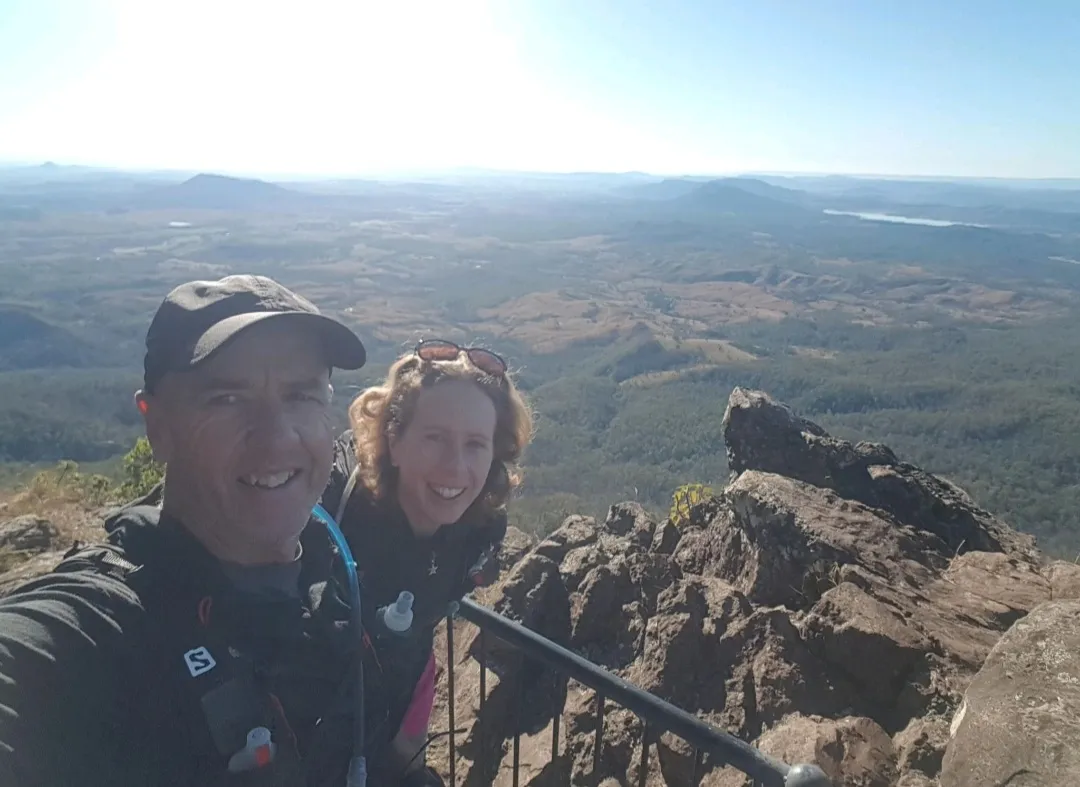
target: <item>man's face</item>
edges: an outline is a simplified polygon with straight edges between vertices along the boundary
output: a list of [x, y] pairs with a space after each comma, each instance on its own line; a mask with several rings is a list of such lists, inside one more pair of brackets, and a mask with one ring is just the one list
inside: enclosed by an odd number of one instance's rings
[[334, 435], [330, 407], [329, 369], [316, 335], [288, 318], [267, 320], [245, 330], [208, 360], [188, 373], [167, 375], [154, 396], [147, 398], [147, 430], [156, 458], [167, 463], [167, 505], [217, 556], [237, 562], [258, 563], [293, 559], [296, 542], [328, 480], [332, 462]]

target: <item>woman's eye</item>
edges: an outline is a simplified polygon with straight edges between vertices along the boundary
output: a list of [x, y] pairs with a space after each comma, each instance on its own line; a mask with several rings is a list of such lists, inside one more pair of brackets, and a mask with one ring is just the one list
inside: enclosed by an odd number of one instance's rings
[[213, 397], [209, 402], [213, 405], [231, 405], [239, 402], [239, 397], [235, 394], [222, 394]]

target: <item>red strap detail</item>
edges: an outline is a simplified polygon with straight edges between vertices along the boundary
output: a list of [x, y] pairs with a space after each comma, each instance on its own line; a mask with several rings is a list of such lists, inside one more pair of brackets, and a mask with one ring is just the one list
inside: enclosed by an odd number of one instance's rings
[[271, 763], [271, 752], [269, 744], [264, 744], [256, 749], [254, 754], [257, 767], [263, 767]]

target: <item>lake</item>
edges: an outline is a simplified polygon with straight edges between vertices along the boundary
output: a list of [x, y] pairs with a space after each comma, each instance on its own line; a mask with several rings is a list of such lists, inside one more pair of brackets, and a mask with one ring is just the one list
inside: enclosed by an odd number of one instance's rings
[[852, 216], [865, 220], [938, 227], [961, 226], [988, 228], [989, 225], [905, 216], [872, 212], [856, 212], [825, 209], [824, 213], [830, 215]]

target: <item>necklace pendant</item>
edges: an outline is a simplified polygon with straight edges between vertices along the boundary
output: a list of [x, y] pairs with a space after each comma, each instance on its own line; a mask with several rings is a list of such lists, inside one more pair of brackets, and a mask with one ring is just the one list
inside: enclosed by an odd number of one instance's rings
[[435, 553], [432, 551], [430, 565], [428, 571], [428, 576], [433, 576], [437, 574], [438, 570], [438, 566]]

